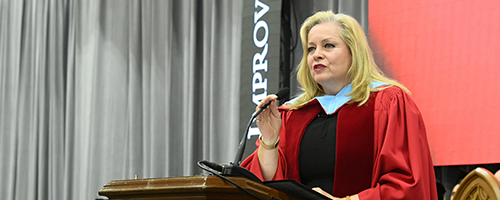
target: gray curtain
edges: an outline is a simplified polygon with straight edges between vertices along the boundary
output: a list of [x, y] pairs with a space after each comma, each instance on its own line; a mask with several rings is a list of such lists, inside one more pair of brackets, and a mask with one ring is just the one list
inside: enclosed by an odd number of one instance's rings
[[[239, 90], [239, 78], [242, 1], [191, 0], [149, 1], [129, 0], [0, 0], [0, 181], [0, 199], [65, 199], [80, 200], [96, 199], [98, 190], [108, 181], [121, 179], [148, 178], [195, 175], [202, 172], [196, 166], [197, 161], [204, 159], [219, 163], [226, 163], [232, 160], [241, 135], [238, 131]], [[341, 4], [337, 1], [326, 1], [330, 5], [335, 9]], [[322, 5], [314, 0], [311, 5]]]
[[239, 79], [239, 55], [241, 36], [241, 18], [235, 17], [241, 15], [242, 1], [178, 1], [60, 0], [34, 1], [2, 0], [0, 10], [0, 149], [0, 199], [95, 199], [99, 189], [109, 180], [139, 178], [193, 175], [201, 172], [196, 165], [197, 160], [205, 159], [217, 162], [231, 161], [240, 136], [237, 132], [238, 104], [237, 100]]

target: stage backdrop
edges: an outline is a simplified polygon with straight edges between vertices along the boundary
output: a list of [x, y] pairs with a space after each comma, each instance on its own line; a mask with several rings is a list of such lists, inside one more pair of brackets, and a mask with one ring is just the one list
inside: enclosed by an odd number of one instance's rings
[[497, 101], [500, 96], [499, 78], [500, 68], [500, 24], [496, 22], [500, 17], [500, 1], [477, 0], [475, 1], [463, 0], [450, 1], [446, 0], [399, 1], [380, 0], [369, 2], [369, 37], [377, 57], [383, 58], [377, 62], [391, 75], [409, 88], [423, 115], [426, 124], [428, 136], [435, 165], [458, 165], [500, 163], [500, 150], [498, 146], [500, 139], [500, 122], [500, 105]]

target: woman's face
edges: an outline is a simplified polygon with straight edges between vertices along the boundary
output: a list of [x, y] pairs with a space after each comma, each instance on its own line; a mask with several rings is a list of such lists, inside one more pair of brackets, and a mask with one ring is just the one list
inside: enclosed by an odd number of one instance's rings
[[[327, 94], [333, 93], [328, 89], [333, 88], [341, 89], [349, 83], [347, 72], [351, 64], [351, 55], [348, 47], [340, 36], [339, 24], [333, 22], [324, 23], [318, 24], [312, 27], [308, 35], [308, 52], [307, 61], [310, 72], [314, 80], [324, 87], [323, 88]], [[334, 94], [339, 91], [333, 91]]]

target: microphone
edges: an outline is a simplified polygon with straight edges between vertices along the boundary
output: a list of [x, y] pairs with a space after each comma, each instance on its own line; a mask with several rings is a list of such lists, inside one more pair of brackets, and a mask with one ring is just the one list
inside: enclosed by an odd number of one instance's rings
[[[247, 125], [246, 130], [246, 131], [240, 142], [235, 159], [233, 164], [238, 165], [242, 162], [241, 161], [246, 144], [248, 132], [252, 122], [258, 115], [270, 105], [272, 101], [271, 101], [266, 104], [260, 109], [252, 114], [251, 118]], [[281, 89], [275, 94], [278, 97], [277, 100], [281, 100], [286, 98], [288, 96], [290, 89], [286, 87]]]
[[[247, 125], [245, 134], [243, 136], [238, 148], [236, 156], [234, 162], [227, 164], [218, 164], [203, 160], [198, 162], [198, 166], [220, 177], [224, 177], [221, 175], [240, 177], [244, 177], [256, 182], [262, 183], [262, 181], [255, 175], [251, 172], [244, 168], [240, 166], [241, 161], [246, 144], [248, 132], [251, 125], [254, 119], [265, 109], [272, 103], [270, 101], [257, 111], [253, 113]], [[289, 88], [282, 88], [275, 94], [278, 96], [277, 100], [283, 100], [288, 96], [289, 92]]]

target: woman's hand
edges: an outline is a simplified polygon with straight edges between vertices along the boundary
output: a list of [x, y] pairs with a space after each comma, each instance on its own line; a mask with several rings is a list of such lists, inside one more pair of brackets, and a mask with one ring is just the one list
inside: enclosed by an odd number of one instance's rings
[[[279, 132], [281, 125], [281, 117], [278, 111], [276, 102], [277, 96], [275, 95], [270, 95], [265, 97], [256, 108], [256, 111], [260, 110], [261, 108], [269, 102], [272, 102], [269, 106], [256, 117], [257, 124], [262, 135], [262, 142], [265, 144], [270, 145], [274, 144], [278, 140]], [[261, 170], [264, 181], [272, 180], [276, 173], [278, 165], [278, 161], [279, 157], [278, 148], [270, 149], [270, 150], [263, 148], [259, 147], [258, 152], [258, 157]]]
[[263, 111], [256, 117], [256, 122], [262, 135], [263, 142], [270, 145], [274, 144], [278, 138], [279, 131], [281, 126], [281, 118], [280, 114], [278, 110], [276, 101], [278, 97], [275, 95], [270, 95], [265, 97], [256, 108], [256, 111], [260, 110], [263, 106], [269, 102], [272, 103]]

